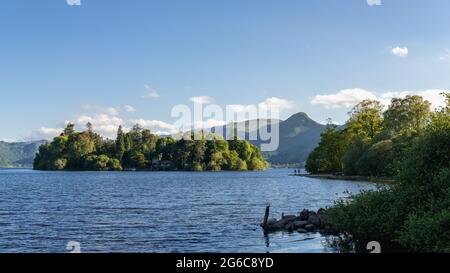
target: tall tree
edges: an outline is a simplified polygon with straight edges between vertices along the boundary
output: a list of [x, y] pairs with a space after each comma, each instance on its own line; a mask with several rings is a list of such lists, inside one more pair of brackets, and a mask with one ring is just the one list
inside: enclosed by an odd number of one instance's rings
[[390, 136], [410, 131], [415, 131], [423, 129], [426, 125], [431, 112], [430, 107], [431, 104], [420, 96], [407, 96], [404, 98], [396, 98], [392, 99], [391, 104], [388, 109], [384, 113], [384, 120], [383, 127]]
[[66, 126], [66, 127], [63, 132], [63, 134], [69, 136], [73, 134], [74, 134], [75, 130], [75, 126], [74, 124], [69, 122]]
[[383, 118], [383, 105], [379, 101], [373, 100], [364, 100], [355, 106], [350, 112], [350, 118], [347, 123], [347, 127], [350, 132], [370, 141], [381, 131]]
[[116, 153], [116, 158], [121, 162], [122, 162], [123, 156], [126, 150], [125, 141], [125, 136], [121, 125], [120, 125], [117, 132], [117, 136], [115, 145], [117, 146], [115, 147]]

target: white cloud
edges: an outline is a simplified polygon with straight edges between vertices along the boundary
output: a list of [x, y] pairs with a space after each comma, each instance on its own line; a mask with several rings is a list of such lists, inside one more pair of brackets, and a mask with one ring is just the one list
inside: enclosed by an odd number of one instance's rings
[[294, 103], [291, 101], [284, 99], [275, 97], [271, 97], [260, 103], [257, 105], [261, 108], [259, 109], [267, 110], [271, 108], [276, 108], [280, 111], [287, 110], [285, 109], [290, 109], [294, 107]]
[[55, 137], [60, 135], [63, 131], [63, 128], [54, 128], [42, 127], [34, 131], [29, 135], [24, 138], [26, 141], [39, 140], [51, 140]]
[[382, 5], [382, 1], [380, 0], [366, 0], [368, 5], [371, 6], [378, 6]]
[[214, 102], [214, 99], [212, 97], [206, 96], [195, 96], [197, 97], [193, 97], [189, 98], [190, 101], [196, 104], [209, 104]]
[[347, 89], [342, 90], [335, 94], [319, 95], [314, 96], [310, 102], [314, 105], [319, 105], [323, 106], [328, 109], [333, 108], [347, 108], [351, 107], [355, 105], [361, 101], [367, 99], [378, 99], [372, 92], [362, 89], [359, 88]]
[[233, 105], [228, 105], [229, 109], [234, 112], [239, 113], [247, 113], [257, 111], [257, 107], [254, 105], [242, 105], [237, 104]]
[[125, 105], [124, 107], [123, 105], [123, 108], [126, 112], [131, 113], [136, 112], [136, 110], [133, 106], [129, 105]]
[[208, 129], [213, 127], [222, 126], [226, 124], [226, 122], [222, 120], [210, 119], [203, 121], [197, 121], [193, 123], [193, 126], [189, 126], [188, 128], [194, 127], [195, 130], [204, 129]]
[[146, 95], [142, 96], [142, 98], [146, 99], [159, 98], [160, 96], [157, 91], [148, 85], [144, 85], [144, 87], [147, 93]]
[[335, 94], [323, 95], [317, 95], [311, 99], [311, 104], [324, 106], [324, 107], [329, 109], [342, 108], [349, 108], [366, 99], [378, 100], [387, 107], [390, 103], [392, 98], [403, 98], [409, 95], [418, 95], [429, 101], [431, 104], [432, 109], [438, 108], [446, 105], [445, 100], [440, 94], [443, 92], [449, 92], [448, 90], [432, 89], [421, 91], [391, 91], [378, 94], [370, 91], [358, 88], [353, 89], [348, 89], [342, 90]]
[[403, 98], [412, 93], [408, 91], [392, 91], [390, 92], [386, 92], [379, 95], [377, 99], [378, 100], [384, 105], [386, 106], [390, 105], [392, 99], [395, 98]]
[[418, 95], [422, 96], [424, 99], [428, 100], [431, 104], [433, 109], [446, 106], [446, 102], [444, 98], [441, 94], [441, 93], [446, 92], [450, 92], [450, 90], [446, 90], [430, 89], [431, 90], [426, 90], [418, 93]]
[[81, 0], [66, 0], [66, 3], [70, 6], [80, 6], [81, 4]]
[[406, 57], [409, 53], [409, 49], [406, 47], [402, 48], [397, 46], [397, 47], [392, 48], [391, 51], [392, 54], [398, 57]]
[[[76, 126], [77, 130], [84, 130], [87, 123], [91, 123], [94, 131], [102, 135], [110, 138], [114, 138], [116, 134], [118, 127], [124, 123], [122, 119], [119, 117], [101, 113], [102, 114], [95, 114], [91, 116], [87, 115], [81, 115], [76, 118], [72, 121]], [[70, 121], [66, 121], [66, 123], [68, 122]]]
[[129, 124], [132, 125], [137, 124], [143, 127], [154, 129], [158, 129], [173, 130], [174, 128], [174, 126], [172, 124], [161, 121], [155, 120], [135, 119], [131, 119], [133, 120], [129, 120]]
[[431, 103], [431, 108], [434, 109], [445, 106], [446, 104], [445, 100], [443, 96], [441, 96], [441, 93], [445, 92], [449, 92], [450, 91], [435, 89], [427, 89], [429, 90], [419, 91], [402, 91], [386, 92], [381, 94], [378, 99], [381, 102], [385, 105], [388, 106], [393, 98], [403, 98], [409, 95], [418, 95], [423, 97], [423, 98]]

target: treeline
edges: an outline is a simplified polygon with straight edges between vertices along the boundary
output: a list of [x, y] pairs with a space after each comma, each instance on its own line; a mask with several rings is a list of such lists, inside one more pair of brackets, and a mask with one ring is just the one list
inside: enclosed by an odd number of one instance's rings
[[[366, 108], [366, 105], [374, 105], [374, 102], [366, 102], [356, 108], [365, 110], [355, 112], [350, 121], [346, 131], [341, 131], [335, 135], [341, 136], [352, 133], [362, 146], [347, 146], [355, 143], [347, 144], [341, 151], [344, 159], [354, 158], [350, 166], [357, 166], [353, 170], [367, 174], [397, 175], [399, 183], [376, 190], [363, 192], [354, 196], [349, 200], [343, 200], [327, 210], [327, 219], [332, 226], [342, 232], [341, 240], [337, 244], [348, 250], [349, 244], [364, 252], [368, 241], [376, 241], [380, 242], [384, 252], [392, 251], [435, 252], [450, 252], [450, 94], [446, 93], [447, 106], [436, 112], [429, 112], [427, 103], [418, 97], [410, 97], [403, 99], [395, 99], [389, 109], [380, 116], [380, 112], [372, 107]], [[348, 161], [335, 159], [345, 171]], [[357, 129], [374, 134], [361, 135]], [[374, 123], [360, 123], [361, 119]], [[351, 154], [354, 150], [363, 152]], [[326, 134], [337, 131], [331, 129]], [[358, 125], [367, 127], [353, 127]], [[367, 170], [373, 167], [373, 171]]]
[[92, 125], [88, 123], [86, 131], [80, 132], [75, 131], [73, 124], [68, 124], [64, 131], [50, 143], [42, 145], [34, 160], [34, 170], [69, 170], [73, 171], [80, 170], [100, 171], [117, 170], [171, 170], [194, 171], [210, 171], [233, 170], [237, 171], [256, 170], [262, 170], [269, 167], [258, 148], [247, 141], [235, 139], [231, 140], [218, 139], [213, 136], [194, 138], [193, 132], [191, 139], [184, 139], [176, 140], [170, 137], [160, 137], [153, 134], [148, 130], [136, 125], [128, 132], [124, 132], [121, 126], [119, 127], [116, 140], [105, 139], [93, 131]]
[[312, 174], [327, 173], [342, 173], [346, 175], [393, 177], [399, 175], [400, 165], [404, 160], [408, 149], [421, 134], [426, 126], [430, 124], [432, 113], [429, 102], [418, 96], [408, 96], [404, 98], [394, 98], [386, 111], [380, 101], [370, 100], [365, 100], [354, 107], [350, 113], [350, 117], [344, 126], [340, 127], [330, 124], [326, 130], [322, 133], [320, 143], [309, 156], [306, 163], [306, 170]]

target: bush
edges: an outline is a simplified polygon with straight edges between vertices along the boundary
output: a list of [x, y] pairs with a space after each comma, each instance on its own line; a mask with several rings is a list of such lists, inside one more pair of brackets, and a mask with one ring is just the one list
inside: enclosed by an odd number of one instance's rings
[[122, 171], [122, 167], [120, 161], [117, 159], [113, 158], [109, 160], [108, 165], [109, 170], [114, 171]]
[[247, 165], [249, 170], [259, 171], [263, 170], [267, 168], [267, 163], [262, 160], [258, 158], [254, 158], [250, 160]]
[[203, 167], [201, 163], [195, 162], [197, 163], [193, 163], [191, 166], [190, 170], [193, 171], [199, 172], [203, 171]]
[[438, 212], [432, 212], [422, 215], [413, 214], [406, 222], [403, 229], [400, 234], [398, 241], [407, 248], [414, 251], [429, 252], [450, 252], [450, 210], [445, 209]]
[[391, 140], [385, 140], [377, 143], [373, 145], [368, 149], [364, 152], [356, 164], [356, 171], [358, 175], [369, 176], [388, 176], [392, 175], [392, 147], [393, 145]]

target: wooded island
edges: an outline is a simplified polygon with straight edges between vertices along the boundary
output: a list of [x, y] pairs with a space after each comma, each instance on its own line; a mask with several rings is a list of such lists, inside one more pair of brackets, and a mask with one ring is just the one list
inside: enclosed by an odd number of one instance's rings
[[170, 170], [187, 171], [215, 171], [228, 170], [235, 171], [262, 170], [267, 168], [268, 164], [257, 147], [247, 141], [235, 138], [231, 140], [224, 140], [212, 135], [206, 137], [202, 135], [195, 138], [193, 132], [190, 139], [182, 138], [178, 140], [171, 137], [159, 137], [148, 130], [136, 125], [126, 134], [121, 126], [118, 129], [116, 140], [105, 139], [93, 131], [92, 125], [88, 123], [86, 131], [80, 132], [75, 131], [74, 124], [69, 123], [62, 133], [51, 142], [41, 146], [34, 160], [34, 170], [103, 171], [139, 170], [150, 171]]

